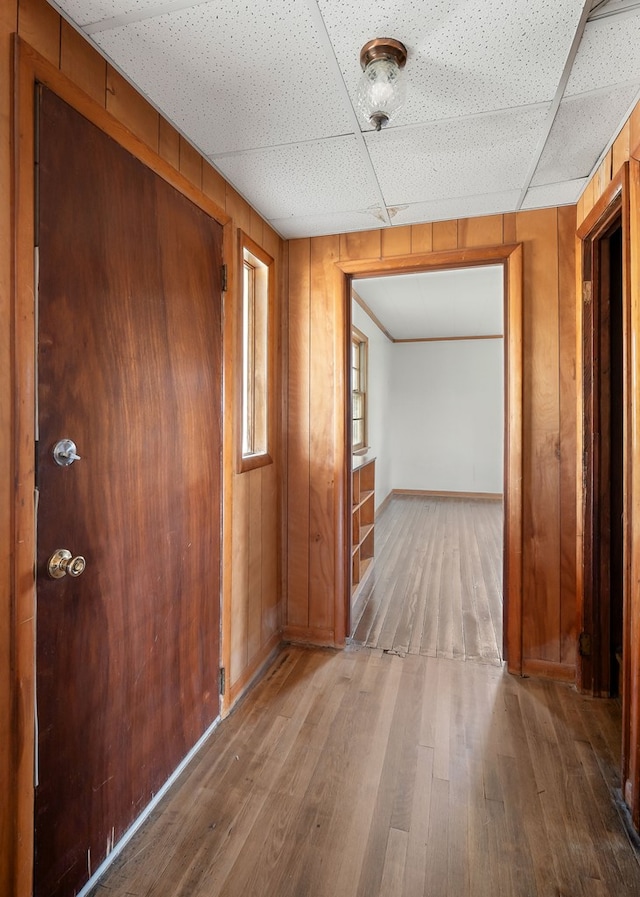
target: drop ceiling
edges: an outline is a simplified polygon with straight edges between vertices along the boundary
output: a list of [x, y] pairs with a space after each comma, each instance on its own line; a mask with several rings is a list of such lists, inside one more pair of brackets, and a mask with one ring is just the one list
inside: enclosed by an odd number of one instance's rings
[[[285, 239], [574, 203], [638, 97], [640, 89], [640, 0], [354, 0], [61, 0], [55, 5], [211, 162]], [[377, 133], [357, 115], [355, 104], [361, 47], [370, 39], [383, 36], [397, 38], [407, 46], [407, 102], [387, 128]]]

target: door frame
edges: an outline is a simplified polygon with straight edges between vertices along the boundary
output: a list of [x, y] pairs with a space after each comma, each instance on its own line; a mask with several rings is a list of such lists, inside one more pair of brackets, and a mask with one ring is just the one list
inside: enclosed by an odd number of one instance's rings
[[[623, 430], [623, 651], [620, 683], [622, 710], [621, 772], [623, 795], [632, 813], [636, 829], [640, 822], [640, 807], [638, 792], [640, 773], [637, 760], [638, 732], [632, 730], [632, 719], [637, 719], [638, 708], [632, 706], [632, 681], [638, 677], [631, 674], [640, 660], [640, 648], [631, 638], [633, 621], [631, 583], [633, 542], [632, 523], [632, 493], [634, 429], [637, 405], [633, 391], [634, 369], [633, 312], [631, 291], [630, 216], [630, 190], [629, 163], [625, 163], [576, 231], [580, 246], [577, 290], [578, 308], [578, 459], [581, 475], [578, 480], [577, 585], [579, 630], [589, 636], [599, 632], [602, 618], [610, 610], [601, 599], [597, 583], [600, 559], [598, 465], [599, 451], [597, 409], [594, 393], [599, 381], [597, 350], [594, 340], [600, 332], [596, 320], [600, 315], [599, 246], [619, 220], [622, 230]], [[596, 638], [591, 638], [592, 654], [583, 649], [577, 656], [577, 687], [583, 692], [596, 696], [607, 696], [610, 686], [610, 647]]]
[[[443, 251], [384, 259], [341, 262], [336, 265], [342, 275], [342, 286], [344, 331], [342, 341], [344, 395], [342, 405], [344, 417], [345, 457], [342, 467], [342, 495], [346, 496], [342, 510], [340, 531], [350, 533], [351, 513], [351, 439], [349, 425], [350, 340], [351, 324], [351, 288], [354, 277], [373, 277], [501, 264], [504, 272], [504, 475], [503, 592], [503, 650], [509, 672], [520, 675], [523, 671], [522, 616], [522, 542], [523, 496], [522, 492], [523, 388], [523, 250], [521, 242], [496, 246]], [[340, 610], [346, 635], [350, 634], [351, 595], [350, 582], [351, 572], [349, 538], [342, 539], [341, 574], [343, 578], [344, 605]]]
[[[9, 817], [14, 819], [12, 881], [15, 894], [32, 894], [34, 831], [35, 703], [35, 618], [36, 596], [35, 559], [35, 455], [37, 388], [35, 349], [36, 340], [34, 232], [35, 162], [35, 85], [40, 82], [223, 226], [223, 259], [230, 261], [228, 291], [234, 291], [236, 265], [231, 217], [190, 180], [74, 84], [69, 78], [16, 35], [13, 44], [13, 99], [11, 140], [12, 190], [11, 201], [14, 243], [11, 377], [13, 384], [12, 468], [14, 488], [11, 556], [12, 606], [11, 746], [13, 790], [7, 797], [10, 807]], [[222, 485], [221, 582], [221, 665], [230, 668], [230, 582], [231, 532], [226, 523], [230, 518], [230, 488], [233, 441], [229, 422], [233, 419], [233, 398], [229, 378], [223, 378], [221, 481]], [[227, 347], [233, 345], [231, 315], [223, 315], [222, 362], [224, 368]], [[229, 696], [220, 707], [224, 715]]]

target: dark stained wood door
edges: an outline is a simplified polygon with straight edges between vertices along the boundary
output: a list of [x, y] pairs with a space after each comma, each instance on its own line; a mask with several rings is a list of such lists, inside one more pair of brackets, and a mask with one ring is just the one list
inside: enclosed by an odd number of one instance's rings
[[[84, 884], [219, 713], [220, 514], [221, 500], [221, 226], [48, 90], [41, 88], [39, 111], [38, 210], [39, 278], [39, 364], [37, 675], [38, 741], [35, 878], [36, 897], [71, 896]], [[86, 569], [78, 578], [50, 579], [46, 561], [61, 547], [86, 558]], [[73, 439], [81, 459], [66, 467], [57, 466], [51, 453], [58, 439]]]

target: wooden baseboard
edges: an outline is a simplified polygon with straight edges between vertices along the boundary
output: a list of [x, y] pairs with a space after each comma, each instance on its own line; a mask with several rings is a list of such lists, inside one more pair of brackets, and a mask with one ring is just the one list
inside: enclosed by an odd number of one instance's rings
[[388, 498], [394, 495], [402, 495], [432, 497], [468, 499], [473, 500], [480, 500], [503, 501], [503, 493], [465, 492], [444, 491], [424, 490], [394, 489]]
[[546, 678], [569, 683], [575, 682], [576, 674], [575, 666], [556, 662], [534, 659], [523, 659], [522, 668], [522, 675], [540, 678]]
[[311, 645], [321, 647], [336, 647], [335, 634], [333, 629], [293, 626], [285, 626], [283, 632], [283, 639], [288, 643], [304, 645]]
[[256, 683], [281, 649], [283, 641], [281, 634], [276, 632], [235, 682], [229, 684], [227, 701], [223, 701], [222, 717], [226, 717], [234, 705], [252, 685]]

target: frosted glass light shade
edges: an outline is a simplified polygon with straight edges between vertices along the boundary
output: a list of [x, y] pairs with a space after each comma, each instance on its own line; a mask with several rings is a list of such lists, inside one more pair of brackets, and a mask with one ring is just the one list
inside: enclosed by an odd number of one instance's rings
[[369, 42], [362, 48], [360, 60], [363, 71], [359, 86], [357, 103], [359, 111], [366, 122], [372, 125], [378, 130], [389, 121], [405, 100], [405, 83], [402, 73], [406, 60], [406, 48], [398, 41], [388, 38], [380, 38]]

